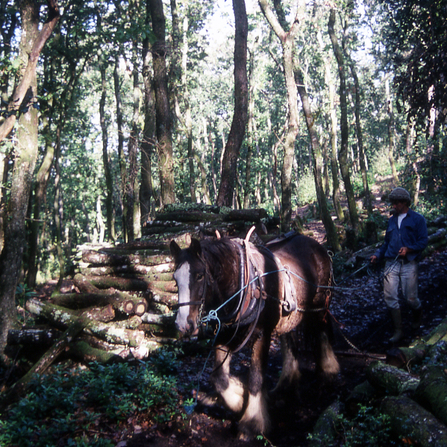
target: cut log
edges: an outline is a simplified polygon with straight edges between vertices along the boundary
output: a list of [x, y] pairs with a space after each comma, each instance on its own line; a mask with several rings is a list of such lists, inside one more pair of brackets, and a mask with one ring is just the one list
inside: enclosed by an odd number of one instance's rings
[[112, 321], [115, 317], [115, 312], [113, 306], [110, 304], [102, 307], [96, 307], [85, 310], [82, 312], [82, 316], [86, 317], [92, 320], [103, 322], [108, 322]]
[[75, 312], [68, 309], [45, 302], [41, 302], [35, 299], [27, 300], [26, 309], [33, 314], [44, 318], [56, 326], [63, 327], [73, 323], [79, 320], [88, 332], [97, 336], [111, 343], [115, 343], [128, 345], [132, 347], [138, 346], [144, 342], [144, 332], [134, 329], [129, 329], [126, 327], [137, 327], [142, 322], [136, 316], [119, 323], [104, 323], [92, 320], [84, 316], [78, 316]]
[[104, 295], [104, 291], [99, 290], [98, 293], [69, 293], [65, 294], [61, 293], [53, 293], [50, 300], [53, 304], [75, 310], [78, 309], [83, 309], [87, 308], [91, 306], [100, 306], [109, 304], [110, 302], [111, 295], [105, 294]]
[[142, 300], [140, 301], [134, 305], [133, 311], [135, 315], [140, 316], [142, 316], [147, 310], [147, 302], [144, 300]]
[[320, 447], [322, 444], [322, 440], [324, 440], [324, 445], [335, 445], [335, 441], [337, 437], [337, 423], [342, 411], [342, 406], [340, 402], [335, 402], [328, 407], [319, 417], [315, 425], [312, 436], [309, 442], [309, 447]]
[[268, 217], [267, 213], [265, 209], [242, 209], [240, 210], [231, 210], [225, 218], [225, 220], [232, 221], [239, 221], [258, 222], [262, 219]]
[[103, 265], [114, 266], [123, 265], [128, 263], [128, 259], [124, 256], [111, 253], [102, 252], [98, 251], [89, 250], [82, 253], [82, 260], [83, 262], [95, 265]]
[[76, 274], [73, 279], [74, 284], [78, 288], [80, 292], [92, 294], [99, 294], [101, 293], [99, 288], [95, 287], [86, 277], [80, 274]]
[[444, 367], [428, 367], [421, 377], [421, 381], [415, 392], [415, 400], [426, 409], [432, 413], [442, 422], [447, 425], [447, 376]]
[[168, 281], [173, 279], [173, 264], [166, 263], [153, 266], [145, 266], [139, 265], [110, 267], [106, 266], [96, 267], [80, 267], [80, 273], [86, 277], [97, 276], [112, 276], [121, 275], [125, 277], [129, 277], [136, 278], [143, 281]]
[[34, 376], [38, 374], [43, 374], [59, 355], [64, 350], [77, 334], [81, 332], [85, 326], [86, 320], [80, 318], [69, 323], [68, 327], [62, 335], [56, 342], [22, 378], [18, 381], [7, 391], [0, 395], [0, 409], [4, 409], [8, 405], [16, 401], [23, 393], [27, 388], [29, 383]]
[[[124, 359], [128, 357], [128, 350], [119, 348], [112, 350], [104, 350], [100, 349], [90, 346], [87, 342], [83, 341], [78, 341], [71, 344], [69, 348], [69, 354], [75, 358], [81, 361], [89, 363], [90, 362], [107, 363], [119, 361]], [[125, 355], [122, 355], [124, 351]]]
[[150, 303], [152, 301], [156, 303], [163, 304], [172, 308], [178, 304], [178, 294], [176, 293], [169, 293], [156, 290], [151, 290], [149, 295], [148, 300]]
[[24, 344], [29, 345], [46, 346], [52, 346], [61, 335], [61, 331], [53, 328], [49, 329], [27, 328], [24, 329], [17, 330], [13, 329], [8, 331], [8, 335], [7, 342], [9, 345]]
[[391, 425], [391, 430], [393, 435], [400, 438], [407, 445], [417, 445], [423, 447], [435, 446], [438, 447], [447, 447], [447, 427], [435, 418], [431, 413], [409, 398], [404, 396], [398, 397], [388, 397], [384, 398], [380, 408], [381, 412], [389, 416]]
[[112, 276], [101, 277], [95, 276], [89, 276], [84, 278], [91, 283], [91, 284], [99, 289], [107, 289], [112, 288], [117, 289], [121, 291], [144, 291], [148, 289], [148, 283], [143, 280], [135, 278], [128, 278]]
[[[105, 291], [98, 289], [98, 293], [94, 294], [87, 293], [60, 294], [52, 295], [51, 299], [51, 303], [66, 308], [75, 310], [78, 309], [84, 309], [89, 306], [105, 306], [110, 304], [116, 311], [127, 313], [133, 313], [133, 307], [145, 299], [131, 295], [124, 292], [114, 291]], [[134, 303], [129, 307], [131, 312], [127, 312], [123, 305], [129, 302]]]
[[162, 315], [148, 313], [144, 313], [141, 317], [142, 322], [146, 323], [162, 325], [173, 325], [174, 323], [176, 314], [174, 313]]
[[393, 366], [400, 368], [405, 367], [409, 367], [416, 364], [420, 363], [426, 357], [427, 351], [419, 347], [408, 348], [406, 347], [401, 347], [397, 348], [394, 348], [387, 352], [386, 359], [386, 363]]
[[414, 376], [407, 372], [393, 366], [379, 361], [375, 361], [370, 364], [366, 370], [366, 375], [369, 382], [379, 390], [390, 395], [398, 395], [407, 391], [414, 391], [419, 384], [419, 378]]
[[162, 222], [166, 221], [179, 222], [186, 222], [184, 223], [193, 222], [215, 222], [223, 219], [219, 214], [211, 213], [206, 213], [198, 211], [185, 211], [179, 210], [174, 212], [170, 212], [160, 213], [156, 215], [156, 219]]

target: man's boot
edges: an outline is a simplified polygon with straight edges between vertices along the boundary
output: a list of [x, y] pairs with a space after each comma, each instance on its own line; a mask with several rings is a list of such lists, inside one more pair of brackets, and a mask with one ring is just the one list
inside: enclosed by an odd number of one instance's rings
[[415, 330], [419, 329], [422, 319], [422, 307], [417, 308], [419, 309], [412, 309], [413, 318], [412, 325], [412, 329]]
[[391, 316], [394, 327], [395, 330], [393, 335], [389, 340], [390, 342], [395, 343], [402, 339], [403, 335], [402, 326], [402, 321], [400, 308], [396, 308], [398, 309], [390, 309]]

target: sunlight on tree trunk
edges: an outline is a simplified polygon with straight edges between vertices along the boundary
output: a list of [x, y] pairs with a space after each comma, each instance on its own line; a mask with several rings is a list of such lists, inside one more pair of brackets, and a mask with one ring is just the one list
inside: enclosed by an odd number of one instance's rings
[[317, 133], [315, 127], [315, 121], [311, 109], [309, 99], [300, 67], [296, 63], [295, 70], [296, 82], [298, 86], [298, 90], [301, 100], [311, 144], [313, 165], [313, 170], [316, 192], [322, 220], [326, 231], [328, 244], [331, 249], [335, 251], [341, 251], [341, 246], [338, 237], [335, 225], [331, 217], [328, 207], [322, 181], [322, 155]]
[[237, 179], [237, 166], [240, 149], [244, 138], [248, 115], [248, 97], [247, 60], [247, 49], [248, 25], [245, 4], [245, 0], [233, 0], [233, 8], [235, 20], [234, 72], [234, 111], [232, 123], [222, 160], [222, 168], [221, 181], [217, 198], [217, 205], [230, 207], [233, 203], [233, 197]]
[[337, 39], [334, 28], [336, 15], [334, 9], [331, 9], [328, 25], [328, 29], [335, 57], [337, 61], [340, 86], [339, 94], [340, 104], [340, 125], [341, 143], [338, 156], [340, 169], [345, 188], [348, 205], [350, 222], [353, 229], [357, 229], [359, 224], [358, 214], [350, 175], [348, 151], [348, 131], [347, 108], [347, 98], [345, 64], [343, 54]]
[[284, 148], [284, 156], [281, 177], [281, 189], [282, 193], [281, 208], [281, 227], [282, 231], [288, 231], [291, 222], [292, 214], [292, 172], [295, 148], [295, 142], [299, 129], [298, 94], [293, 72], [294, 40], [299, 24], [299, 16], [304, 6], [302, 1], [298, 2], [297, 12], [292, 25], [288, 30], [284, 29], [287, 25], [281, 4], [275, 1], [275, 7], [279, 20], [277, 19], [266, 0], [259, 0], [259, 4], [263, 13], [271, 27], [280, 40], [283, 53], [283, 63], [288, 102], [288, 130], [285, 137]]
[[155, 96], [157, 145], [159, 158], [159, 170], [161, 194], [161, 205], [164, 206], [175, 202], [174, 175], [173, 153], [172, 142], [172, 127], [167, 80], [166, 56], [167, 54], [166, 39], [165, 18], [163, 10], [163, 4], [161, 0], [148, 0], [149, 2], [153, 31], [157, 40], [152, 44], [152, 58], [154, 74], [154, 86]]
[[390, 91], [389, 78], [388, 74], [385, 79], [385, 86], [387, 106], [388, 120], [388, 159], [390, 164], [395, 185], [398, 186], [399, 182], [397, 171], [394, 158], [394, 150], [395, 142], [394, 133], [394, 115], [391, 95]]
[[[12, 325], [15, 318], [15, 294], [20, 275], [26, 237], [25, 221], [28, 208], [33, 174], [37, 156], [37, 132], [38, 116], [33, 104], [37, 96], [37, 90], [36, 67], [39, 54], [57, 22], [59, 17], [57, 3], [49, 1], [48, 20], [39, 33], [39, 5], [33, 1], [20, 3], [22, 23], [22, 31], [19, 54], [23, 68], [20, 81], [15, 90], [10, 106], [14, 108], [27, 107], [19, 116], [19, 125], [17, 131], [17, 143], [15, 149], [15, 161], [11, 181], [10, 196], [6, 211], [4, 227], [4, 246], [0, 256], [0, 356], [3, 361], [8, 330]], [[12, 124], [10, 118], [6, 119], [0, 128], [0, 142], [12, 131], [16, 116], [13, 112], [14, 119]]]

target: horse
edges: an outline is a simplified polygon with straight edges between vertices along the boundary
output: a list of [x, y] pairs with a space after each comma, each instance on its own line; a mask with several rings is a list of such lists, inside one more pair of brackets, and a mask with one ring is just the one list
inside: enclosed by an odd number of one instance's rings
[[[332, 270], [331, 259], [325, 248], [312, 238], [294, 233], [283, 238], [279, 238], [266, 245], [255, 245], [249, 241], [249, 235], [244, 239], [226, 237], [200, 240], [192, 239], [189, 247], [182, 250], [174, 240], [170, 242], [170, 251], [174, 261], [174, 276], [178, 289], [178, 309], [175, 323], [182, 336], [190, 338], [202, 334], [213, 338], [215, 355], [214, 368], [209, 378], [222, 402], [231, 410], [240, 415], [238, 430], [239, 439], [248, 440], [260, 434], [267, 434], [271, 426], [268, 410], [268, 393], [266, 389], [265, 380], [271, 337], [276, 334], [281, 340], [282, 372], [273, 393], [296, 387], [300, 374], [293, 332], [298, 326], [303, 332], [310, 333], [315, 342], [316, 369], [329, 379], [339, 372], [339, 365], [329, 341], [330, 328], [326, 317], [331, 298]], [[233, 354], [243, 348], [249, 341], [251, 345], [251, 361], [246, 384], [230, 374], [230, 362]]]

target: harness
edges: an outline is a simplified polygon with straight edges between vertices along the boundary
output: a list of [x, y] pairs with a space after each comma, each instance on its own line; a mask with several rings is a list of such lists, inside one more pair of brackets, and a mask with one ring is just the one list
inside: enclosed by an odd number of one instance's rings
[[[256, 250], [265, 258], [270, 259], [277, 267], [275, 271], [263, 272], [261, 266], [257, 265], [253, 250], [253, 245], [248, 241], [255, 227], [251, 228], [245, 239], [232, 239], [231, 243], [235, 245], [240, 257], [239, 281], [240, 287], [238, 291], [216, 309], [209, 311], [207, 315], [203, 315], [208, 289], [214, 282], [205, 259], [202, 260], [206, 269], [204, 284], [200, 294], [201, 300], [179, 303], [177, 307], [194, 305], [200, 306], [196, 322], [198, 327], [201, 327], [203, 332], [215, 335], [219, 333], [222, 327], [233, 328], [234, 332], [230, 341], [235, 337], [241, 327], [250, 326], [246, 336], [235, 352], [243, 348], [253, 333], [268, 296], [265, 290], [262, 278], [267, 275], [277, 273], [281, 297], [269, 297], [280, 302], [284, 313], [301, 312], [315, 312], [328, 311], [331, 285], [325, 286], [313, 285], [318, 288], [327, 288], [327, 297], [324, 307], [311, 309], [305, 309], [298, 306], [295, 290], [292, 280], [292, 275], [305, 282], [309, 282], [282, 264], [281, 260], [266, 246], [257, 246]], [[222, 309], [235, 299], [237, 302], [230, 314], [222, 315]], [[294, 236], [286, 234], [286, 240]]]

